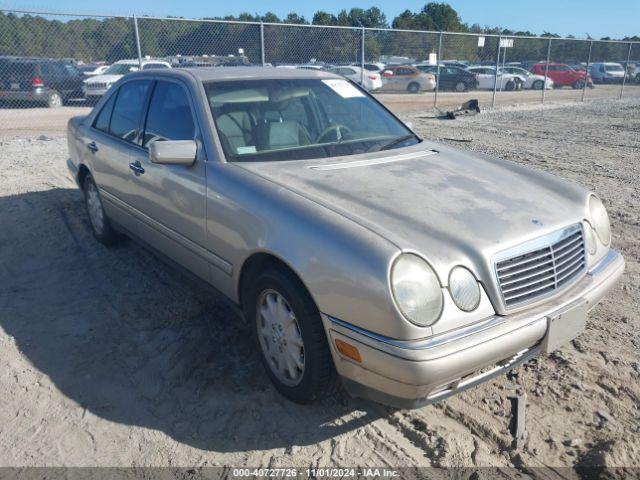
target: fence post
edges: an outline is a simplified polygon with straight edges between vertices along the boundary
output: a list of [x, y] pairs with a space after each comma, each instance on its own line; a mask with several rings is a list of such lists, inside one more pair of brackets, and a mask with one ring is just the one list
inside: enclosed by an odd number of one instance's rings
[[494, 86], [493, 91], [492, 102], [491, 107], [493, 108], [495, 105], [496, 94], [497, 90], [498, 78], [498, 74], [500, 58], [500, 52], [502, 36], [501, 35], [498, 39], [498, 43], [496, 53], [495, 75], [494, 76]]
[[260, 42], [261, 60], [261, 64], [263, 68], [265, 65], [265, 52], [264, 31], [264, 24], [262, 20], [260, 23]]
[[551, 46], [552, 40], [550, 37], [548, 43], [546, 62], [545, 65], [545, 72], [542, 92], [542, 96], [541, 103], [544, 104], [545, 98], [546, 88], [548, 77], [548, 69], [550, 60]]
[[[590, 62], [592, 51], [593, 41], [590, 41], [588, 53], [588, 55], [586, 67], [586, 72], [587, 76], [589, 74]], [[587, 78], [585, 75], [585, 79], [582, 91], [581, 100], [583, 102], [584, 102], [586, 89], [587, 85]]]
[[139, 69], [142, 70], [142, 60], [141, 47], [138, 26], [138, 24], [136, 15], [133, 16], [134, 29], [137, 52], [137, 53], [139, 64]]
[[633, 43], [630, 42], [629, 44], [627, 56], [624, 71], [623, 81], [621, 87], [619, 98], [622, 99], [623, 94], [626, 81], [627, 73], [628, 75], [628, 66], [630, 59], [632, 48]]
[[361, 73], [361, 80], [360, 84], [364, 89], [364, 74], [365, 52], [365, 28], [361, 26], [361, 57], [360, 61]]
[[439, 85], [440, 69], [441, 60], [442, 42], [443, 34], [440, 30], [439, 37], [437, 57], [436, 60], [437, 60], [436, 77], [436, 86], [434, 100], [434, 109], [438, 108], [437, 107], [437, 102], [439, 89]]

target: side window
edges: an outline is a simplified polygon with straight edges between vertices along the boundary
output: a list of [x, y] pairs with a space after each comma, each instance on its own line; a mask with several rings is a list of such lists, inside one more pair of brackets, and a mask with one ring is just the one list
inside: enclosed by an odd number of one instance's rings
[[151, 82], [147, 80], [140, 80], [127, 83], [120, 87], [111, 118], [110, 127], [110, 133], [129, 142], [135, 143], [138, 136], [140, 123], [146, 100], [149, 87]]
[[117, 95], [117, 91], [109, 98], [96, 118], [94, 122], [94, 128], [102, 131], [109, 134], [109, 127], [111, 116]]
[[156, 141], [171, 140], [189, 140], [194, 138], [195, 132], [195, 126], [187, 94], [184, 88], [178, 84], [172, 82], [158, 81], [154, 90], [148, 111], [143, 146], [147, 146]]

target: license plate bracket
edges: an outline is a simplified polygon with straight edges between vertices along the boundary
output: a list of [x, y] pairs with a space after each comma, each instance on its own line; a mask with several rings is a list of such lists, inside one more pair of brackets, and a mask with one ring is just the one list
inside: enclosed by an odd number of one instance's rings
[[547, 354], [552, 352], [574, 339], [584, 331], [586, 327], [586, 323], [588, 307], [586, 300], [581, 300], [574, 303], [562, 310], [547, 317], [547, 332], [542, 343], [542, 351]]

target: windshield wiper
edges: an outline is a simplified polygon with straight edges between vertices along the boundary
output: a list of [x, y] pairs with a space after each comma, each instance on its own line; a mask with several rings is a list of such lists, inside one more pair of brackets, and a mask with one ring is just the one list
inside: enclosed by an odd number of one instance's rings
[[414, 133], [406, 135], [397, 138], [389, 142], [378, 149], [378, 151], [388, 150], [388, 149], [392, 148], [397, 145], [412, 138], [418, 139], [418, 138]]

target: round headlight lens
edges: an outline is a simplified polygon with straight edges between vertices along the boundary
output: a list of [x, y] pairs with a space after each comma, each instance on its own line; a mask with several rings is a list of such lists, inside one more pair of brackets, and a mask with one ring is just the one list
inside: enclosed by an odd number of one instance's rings
[[593, 195], [589, 198], [589, 207], [592, 223], [599, 239], [605, 246], [610, 244], [611, 234], [609, 218], [606, 210], [600, 199]]
[[455, 304], [463, 311], [468, 312], [475, 310], [478, 306], [480, 301], [480, 288], [474, 275], [466, 268], [459, 266], [453, 268], [449, 276], [449, 288]]
[[589, 254], [594, 255], [597, 250], [597, 243], [596, 234], [593, 228], [589, 223], [585, 221], [584, 224], [585, 246]]
[[402, 254], [394, 264], [391, 273], [391, 285], [393, 294], [398, 307], [406, 319], [420, 326], [429, 326], [437, 320], [443, 307], [443, 299], [441, 287], [436, 274], [426, 262], [416, 255], [410, 254]]

